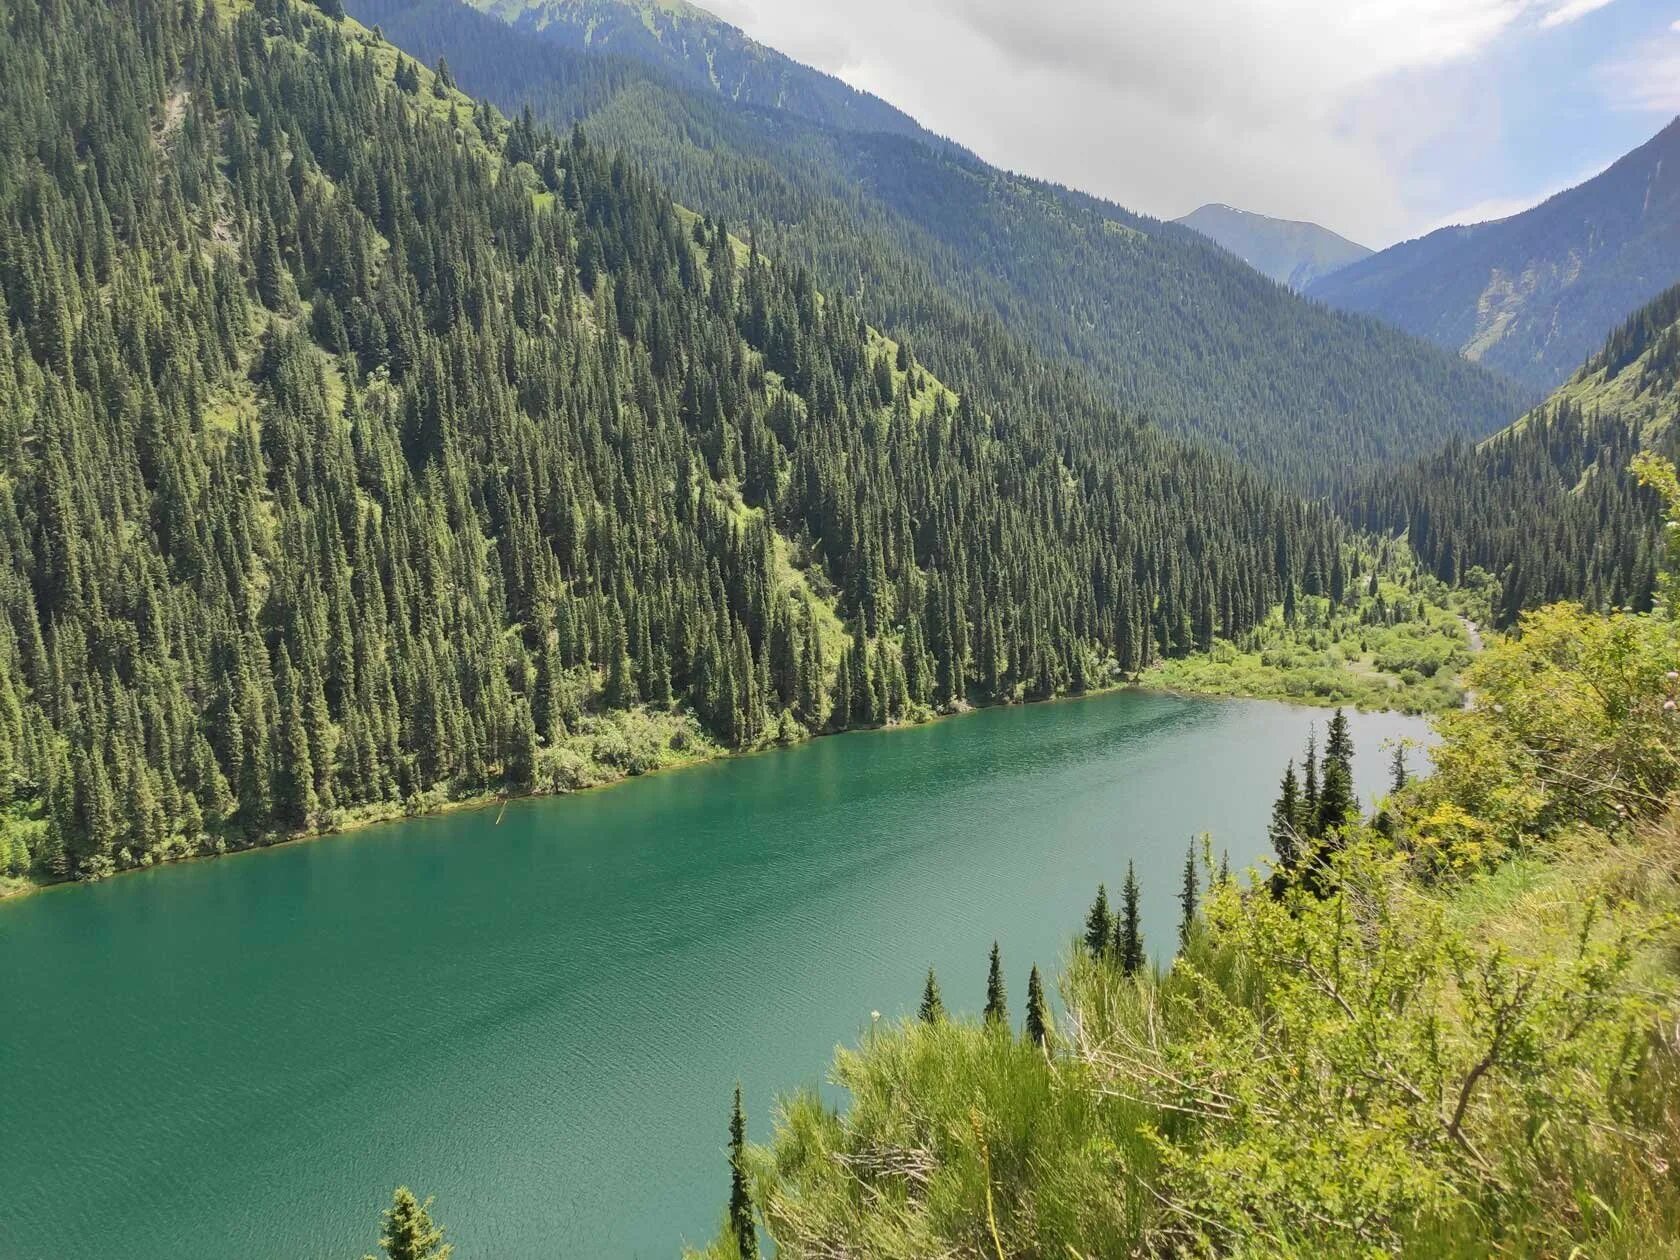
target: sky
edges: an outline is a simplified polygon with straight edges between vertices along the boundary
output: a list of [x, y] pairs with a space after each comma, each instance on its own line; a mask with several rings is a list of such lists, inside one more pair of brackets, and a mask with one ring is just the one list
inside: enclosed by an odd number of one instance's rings
[[1503, 217], [1591, 176], [1680, 114], [1680, 0], [1032, 0], [701, 0], [702, 5], [774, 48], [882, 97], [996, 165], [1077, 187], [1156, 217], [1177, 217], [1208, 201], [1276, 216], [1312, 220], [1375, 248], [1451, 223]]

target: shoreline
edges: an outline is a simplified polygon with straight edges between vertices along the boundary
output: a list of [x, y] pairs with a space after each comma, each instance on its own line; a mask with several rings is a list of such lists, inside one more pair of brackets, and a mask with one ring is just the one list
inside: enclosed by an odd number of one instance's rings
[[1076, 693], [1050, 696], [1042, 699], [969, 704], [909, 721], [829, 732], [816, 732], [787, 743], [773, 742], [734, 751], [715, 744], [671, 764], [635, 773], [623, 770], [601, 781], [558, 790], [539, 790], [514, 793], [499, 791], [446, 799], [414, 810], [399, 802], [387, 803], [319, 829], [295, 832], [217, 852], [187, 854], [113, 872], [95, 881], [67, 878], [41, 882], [24, 877], [13, 880], [0, 879], [0, 907], [55, 890], [98, 884], [165, 867], [220, 860], [306, 843], [346, 837], [378, 827], [515, 803], [561, 798], [615, 788], [635, 780], [798, 747], [820, 739], [849, 735], [883, 734], [930, 725], [993, 709], [1082, 701], [1124, 693], [1168, 696], [1184, 700], [1265, 702], [1307, 708], [1349, 707], [1362, 712], [1382, 712], [1429, 717], [1431, 713], [1416, 714], [1394, 707], [1377, 708], [1316, 698], [1209, 691], [1145, 683], [1140, 677]]

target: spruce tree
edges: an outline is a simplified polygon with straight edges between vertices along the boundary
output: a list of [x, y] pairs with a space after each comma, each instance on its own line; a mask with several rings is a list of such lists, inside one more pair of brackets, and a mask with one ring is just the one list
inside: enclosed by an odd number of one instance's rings
[[1325, 761], [1339, 764], [1347, 771], [1351, 781], [1351, 772], [1354, 751], [1349, 722], [1344, 710], [1338, 707], [1334, 712], [1328, 727], [1325, 749]]
[[1319, 806], [1320, 786], [1318, 767], [1318, 757], [1315, 731], [1310, 730], [1303, 763], [1304, 778], [1301, 805], [1301, 812], [1306, 831], [1302, 838], [1317, 838], [1321, 833], [1319, 829], [1320, 810]]
[[999, 945], [995, 940], [991, 949], [987, 985], [987, 994], [984, 1012], [984, 1018], [988, 1026], [1005, 1026], [1008, 1021], [1005, 989]]
[[1404, 744], [1397, 741], [1393, 750], [1390, 763], [1391, 792], [1398, 792], [1405, 788], [1410, 779]]
[[1098, 892], [1087, 917], [1084, 941], [1087, 950], [1094, 959], [1100, 959], [1106, 955], [1111, 947], [1113, 923], [1105, 886], [1099, 883]]
[[946, 1013], [934, 969], [929, 967], [918, 1013], [921, 1021], [930, 1024], [935, 1024], [945, 1020]]
[[738, 1083], [735, 1088], [729, 1132], [729, 1156], [731, 1184], [728, 1212], [729, 1227], [735, 1239], [741, 1260], [757, 1260], [758, 1242], [744, 1159], [745, 1143], [745, 1120], [741, 1089]]
[[1123, 889], [1121, 914], [1116, 919], [1114, 951], [1125, 975], [1130, 976], [1137, 974], [1143, 967], [1145, 960], [1143, 935], [1141, 929], [1140, 893], [1133, 863], [1128, 862], [1128, 871]]
[[1353, 793], [1349, 771], [1341, 762], [1326, 760], [1324, 778], [1320, 793], [1318, 818], [1315, 830], [1318, 837], [1324, 838], [1342, 830], [1357, 812], [1358, 805]]
[[422, 1204], [406, 1186], [395, 1189], [392, 1206], [383, 1213], [383, 1229], [379, 1243], [388, 1260], [449, 1260], [453, 1253], [453, 1245], [443, 1241], [444, 1230], [434, 1222], [430, 1215], [433, 1199], [428, 1197]]
[[1034, 964], [1030, 972], [1027, 1002], [1026, 1032], [1036, 1044], [1043, 1046], [1047, 1043], [1050, 1027], [1050, 1017], [1038, 967]]
[[1303, 834], [1304, 809], [1293, 761], [1290, 761], [1281, 782], [1279, 795], [1274, 805], [1267, 835], [1281, 866], [1285, 871], [1294, 869], [1300, 857]]
[[1199, 905], [1199, 881], [1195, 845], [1193, 840], [1187, 849], [1180, 896], [1181, 908], [1181, 920], [1179, 930], [1179, 946], [1181, 950], [1187, 948]]

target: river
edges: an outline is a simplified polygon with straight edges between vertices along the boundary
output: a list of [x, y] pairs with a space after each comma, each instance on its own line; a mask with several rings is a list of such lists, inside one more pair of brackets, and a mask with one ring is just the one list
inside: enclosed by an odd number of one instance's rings
[[[913, 1012], [927, 966], [936, 966], [949, 1007], [979, 1009], [991, 941], [1000, 940], [1015, 1023], [1035, 960], [1052, 977], [1101, 879], [1114, 892], [1135, 859], [1149, 944], [1171, 950], [1186, 841], [1208, 830], [1238, 868], [1257, 859], [1280, 772], [1325, 713], [1275, 704], [1122, 693], [1078, 701], [991, 710], [910, 730], [851, 735], [637, 780], [608, 790], [453, 814], [43, 893], [0, 908], [0, 1250], [5, 1260], [219, 1260], [224, 1257], [351, 1260], [375, 1249], [379, 1212], [397, 1182], [434, 1196], [460, 1260], [672, 1255], [711, 1234], [726, 1198], [726, 1114], [733, 1082], [742, 1081], [754, 1137], [766, 1135], [775, 1092], [821, 1079], [834, 1044], [855, 1038], [877, 1008], [887, 1020]], [[1352, 714], [1358, 790], [1368, 802], [1386, 779], [1386, 740], [1426, 734], [1417, 718]]]

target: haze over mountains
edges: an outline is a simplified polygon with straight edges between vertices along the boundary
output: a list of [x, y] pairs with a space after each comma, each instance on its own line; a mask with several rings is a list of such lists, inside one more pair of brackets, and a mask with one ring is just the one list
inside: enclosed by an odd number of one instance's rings
[[1222, 204], [1209, 203], [1174, 221], [1209, 237], [1264, 274], [1298, 292], [1314, 281], [1373, 254], [1372, 250], [1314, 223], [1274, 218]]
[[874, 95], [860, 91], [838, 79], [817, 73], [746, 36], [743, 32], [684, 0], [467, 0], [474, 7], [525, 31], [539, 32], [553, 42], [582, 51], [607, 52], [661, 65], [675, 72], [687, 85], [714, 92], [737, 103], [782, 111], [817, 123], [851, 130], [888, 132], [930, 141], [938, 139], [908, 115]]
[[1540, 390], [1559, 385], [1599, 344], [1613, 326], [1680, 277], [1680, 119], [1597, 176], [1522, 213], [1494, 222], [1444, 228], [1418, 239], [1401, 243], [1310, 284], [1307, 295], [1343, 309], [1366, 313], [1452, 349]]
[[825, 290], [853, 293], [871, 320], [907, 336], [936, 372], [958, 374], [969, 348], [1002, 337], [1025, 342], [1050, 362], [1078, 364], [1092, 388], [1174, 431], [1195, 435], [1300, 488], [1319, 492], [1383, 460], [1422, 454], [1453, 435], [1482, 436], [1506, 423], [1534, 399], [1528, 390], [1366, 318], [1336, 313], [1300, 300], [1188, 228], [1139, 216], [1096, 198], [1001, 171], [906, 122], [896, 110], [759, 46], [698, 9], [617, 4], [609, 0], [497, 8], [522, 30], [451, 0], [351, 0], [350, 10], [427, 64], [444, 55], [464, 90], [561, 126], [583, 122], [591, 138], [627, 152], [689, 206], [723, 215], [774, 255], [803, 263]]

